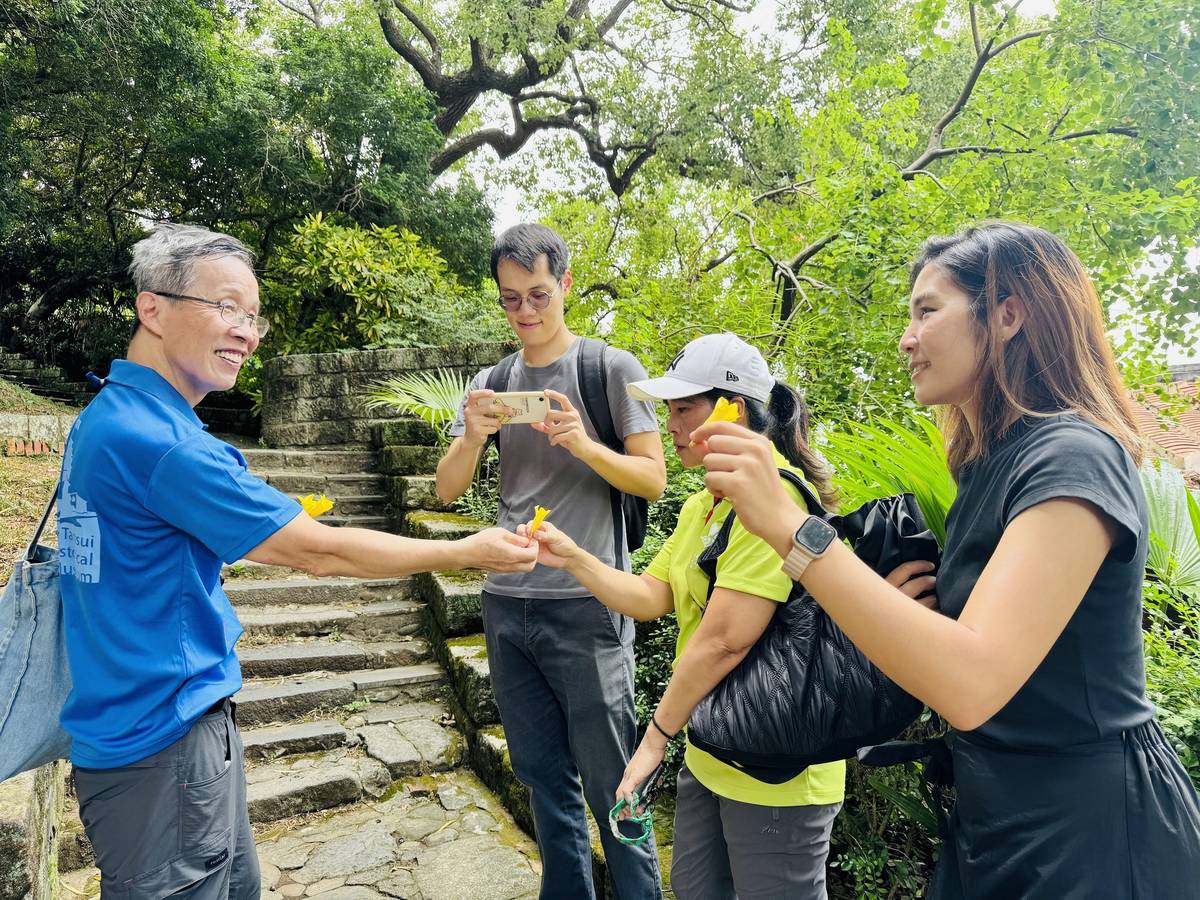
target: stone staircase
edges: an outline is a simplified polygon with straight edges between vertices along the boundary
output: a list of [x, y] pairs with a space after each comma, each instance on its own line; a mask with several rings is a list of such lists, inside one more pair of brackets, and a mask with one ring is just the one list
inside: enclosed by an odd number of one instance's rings
[[[246, 631], [238, 646], [245, 686], [235, 698], [245, 746], [249, 809], [263, 869], [263, 898], [323, 897], [327, 900], [375, 900], [392, 897], [420, 900], [510, 900], [537, 897], [540, 868], [535, 844], [516, 824], [499, 799], [466, 765], [467, 742], [453, 714], [453, 693], [446, 672], [433, 654], [427, 628], [430, 617], [416, 579], [313, 578], [299, 572], [245, 562], [226, 567], [226, 590]], [[385, 472], [374, 450], [276, 450], [242, 446], [253, 471], [288, 494], [326, 493], [336, 502], [325, 522], [391, 529], [406, 497], [411, 504], [428, 495], [430, 480], [409, 473], [432, 447], [398, 445]], [[98, 876], [68, 781], [66, 806], [59, 832], [59, 900], [99, 894]]]
[[[512, 900], [537, 897], [540, 870], [526, 790], [514, 776], [489, 679], [481, 616], [482, 573], [468, 571], [444, 572], [399, 579], [316, 578], [294, 571], [244, 561], [225, 568], [226, 589], [246, 631], [238, 646], [245, 684], [236, 698], [246, 751], [249, 808], [262, 866], [264, 899], [322, 896], [326, 900]], [[418, 422], [396, 420], [373, 425], [377, 451], [361, 445], [338, 449], [266, 449], [235, 437], [255, 474], [289, 494], [325, 493], [336, 501], [326, 523], [399, 530], [413, 537], [454, 540], [484, 525], [446, 510], [434, 494], [432, 472], [439, 454], [428, 429]], [[97, 895], [98, 877], [67, 779], [58, 858], [60, 900]], [[669, 874], [672, 810], [660, 800], [655, 817], [664, 876]], [[590, 821], [597, 896], [610, 896], [596, 824]]]
[[0, 376], [23, 386], [36, 395], [72, 406], [84, 407], [95, 394], [86, 381], [72, 379], [62, 368], [43, 365], [18, 353], [0, 349]]

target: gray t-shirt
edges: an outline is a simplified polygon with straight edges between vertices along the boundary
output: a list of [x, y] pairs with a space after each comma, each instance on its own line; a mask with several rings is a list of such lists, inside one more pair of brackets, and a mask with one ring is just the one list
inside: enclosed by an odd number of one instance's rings
[[[535, 504], [550, 508], [552, 523], [604, 563], [615, 565], [613, 516], [608, 482], [562, 447], [550, 447], [548, 437], [525, 424], [503, 426], [498, 433], [500, 461], [500, 499], [497, 524], [510, 530], [533, 518]], [[630, 399], [625, 385], [648, 377], [645, 369], [632, 354], [609, 346], [604, 355], [607, 378], [607, 393], [615, 430], [621, 440], [633, 434], [659, 431], [654, 404]], [[540, 391], [548, 388], [565, 394], [581, 416], [586, 431], [593, 440], [598, 435], [584, 408], [577, 376], [579, 339], [558, 359], [544, 367], [528, 367], [520, 355], [514, 363], [506, 391]], [[530, 573], [491, 574], [486, 583], [487, 591], [506, 596], [535, 599], [587, 596], [589, 592], [565, 571], [539, 565]], [[492, 366], [476, 374], [467, 391], [484, 389]], [[451, 434], [457, 437], [465, 432], [465, 396]], [[621, 534], [621, 560], [628, 570], [628, 557]]]

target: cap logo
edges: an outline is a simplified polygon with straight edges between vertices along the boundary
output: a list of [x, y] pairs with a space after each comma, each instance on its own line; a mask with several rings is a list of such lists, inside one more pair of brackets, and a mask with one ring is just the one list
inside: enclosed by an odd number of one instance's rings
[[684, 356], [685, 350], [681, 350], [674, 358], [667, 368], [667, 372], [674, 370], [680, 362]]
[[732, 372], [727, 370], [726, 373], [726, 382], [738, 382], [740, 381], [739, 377]]

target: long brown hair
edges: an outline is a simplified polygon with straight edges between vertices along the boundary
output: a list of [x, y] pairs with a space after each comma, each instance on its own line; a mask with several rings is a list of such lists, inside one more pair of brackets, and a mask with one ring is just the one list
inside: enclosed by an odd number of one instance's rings
[[[911, 284], [927, 265], [937, 265], [968, 297], [981, 349], [975, 395], [977, 420], [974, 432], [959, 407], [947, 407], [941, 414], [950, 468], [956, 477], [963, 464], [984, 457], [991, 446], [1019, 417], [1045, 417], [1064, 412], [1076, 413], [1104, 429], [1123, 445], [1138, 464], [1143, 456], [1142, 442], [1104, 330], [1099, 301], [1088, 274], [1077, 257], [1061, 240], [1040, 228], [1020, 223], [990, 222], [966, 229], [951, 237], [933, 237], [923, 244], [912, 266]], [[1010, 295], [1022, 299], [1026, 311], [1022, 328], [1008, 341], [1002, 341], [997, 323], [1002, 304]]]

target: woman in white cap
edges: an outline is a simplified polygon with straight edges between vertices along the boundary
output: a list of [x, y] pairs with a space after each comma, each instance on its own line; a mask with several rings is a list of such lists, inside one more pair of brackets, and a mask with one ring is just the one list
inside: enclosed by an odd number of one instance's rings
[[[667, 742], [682, 730], [693, 709], [743, 658], [765, 630], [779, 603], [786, 600], [792, 587], [772, 547], [735, 521], [712, 588], [695, 561], [730, 513], [730, 506], [704, 489], [685, 501], [675, 530], [642, 576], [629, 574], [604, 565], [547, 522], [537, 530], [541, 564], [565, 568], [608, 607], [643, 621], [675, 612], [680, 628], [672, 678], [615, 795], [626, 802], [661, 764]], [[680, 900], [731, 900], [736, 897], [823, 900], [826, 896], [825, 868], [832, 825], [844, 797], [845, 762], [814, 765], [783, 784], [766, 784], [688, 744], [678, 784], [671, 886]], [[761, 353], [733, 333], [704, 336], [688, 344], [660, 378], [630, 383], [627, 389], [637, 399], [666, 401], [669, 407], [668, 430], [684, 467], [701, 466], [705, 450], [691, 443], [689, 434], [707, 419], [720, 397], [735, 405], [738, 423], [768, 438], [774, 465], [799, 473], [829, 506], [833, 501], [828, 471], [807, 444], [808, 412], [797, 391], [773, 378]], [[899, 567], [888, 579], [912, 598], [926, 594], [934, 585], [929, 563], [918, 562]], [[792, 502], [801, 503], [798, 491], [789, 484], [783, 488]]]

